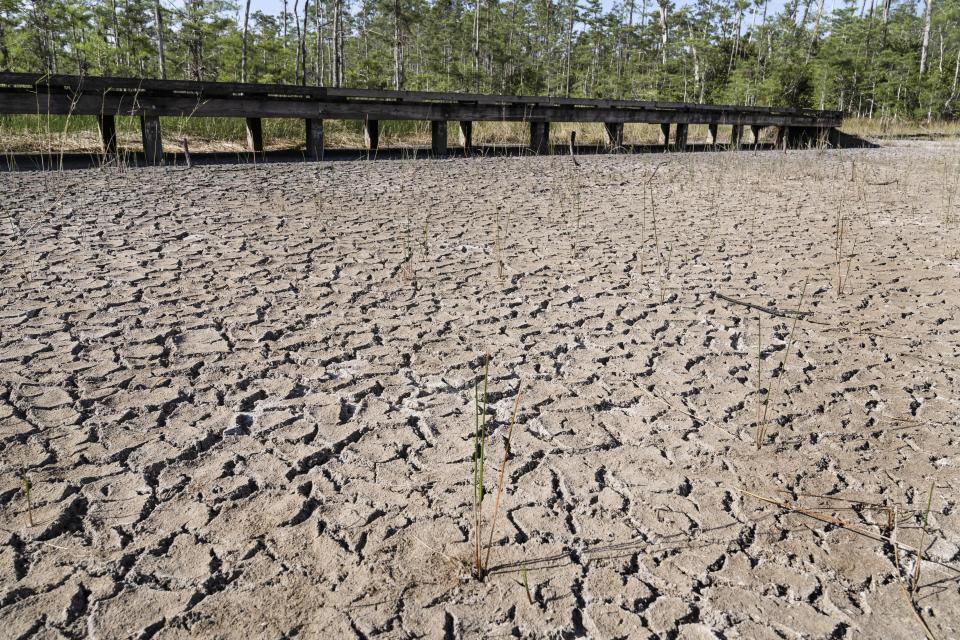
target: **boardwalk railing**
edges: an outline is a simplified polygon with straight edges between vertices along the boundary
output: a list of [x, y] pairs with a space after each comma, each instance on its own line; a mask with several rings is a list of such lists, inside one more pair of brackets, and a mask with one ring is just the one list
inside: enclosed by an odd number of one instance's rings
[[[842, 122], [841, 112], [798, 109], [640, 101], [333, 88], [287, 85], [0, 73], [0, 114], [56, 114], [95, 115], [98, 120], [104, 152], [116, 153], [115, 116], [140, 116], [144, 153], [148, 164], [163, 162], [160, 116], [219, 117], [245, 117], [249, 149], [254, 152], [263, 151], [262, 118], [304, 118], [306, 125], [306, 150], [311, 159], [323, 158], [323, 120], [362, 120], [368, 149], [378, 149], [380, 120], [418, 120], [431, 122], [431, 151], [438, 156], [447, 152], [447, 121], [459, 122], [460, 143], [468, 151], [472, 145], [472, 122], [479, 121], [529, 122], [530, 130], [529, 148], [536, 153], [548, 153], [550, 122], [603, 122], [610, 150], [622, 147], [624, 123], [651, 123], [661, 125], [660, 139], [665, 148], [686, 149], [689, 124], [708, 124], [708, 144], [716, 144], [719, 125], [731, 125], [731, 144], [756, 143], [763, 128], [778, 127], [778, 145], [795, 146], [836, 143], [836, 129]], [[750, 129], [751, 139], [744, 140], [745, 127]]]

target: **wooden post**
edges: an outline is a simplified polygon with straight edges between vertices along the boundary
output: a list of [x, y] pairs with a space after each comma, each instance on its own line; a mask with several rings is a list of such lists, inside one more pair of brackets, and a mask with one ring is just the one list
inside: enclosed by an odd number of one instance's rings
[[688, 123], [678, 123], [676, 127], [675, 144], [676, 150], [681, 151], [685, 151], [687, 147]]
[[262, 122], [261, 118], [253, 117], [246, 117], [246, 133], [248, 150], [257, 153], [263, 153], [263, 141]]
[[459, 121], [459, 141], [464, 150], [465, 153], [469, 153], [472, 149], [472, 129], [473, 121]]
[[366, 146], [368, 150], [377, 150], [379, 145], [379, 120], [366, 119], [364, 123], [364, 137]]
[[100, 115], [96, 117], [102, 143], [102, 150], [105, 155], [116, 155], [117, 151], [117, 145], [115, 125], [115, 117], [112, 115]]
[[160, 165], [163, 161], [162, 139], [159, 116], [145, 115], [141, 117], [141, 125], [142, 139], [145, 161], [149, 165]]
[[606, 122], [604, 124], [606, 136], [607, 149], [610, 151], [616, 151], [623, 148], [624, 130], [624, 123]]
[[664, 146], [664, 151], [669, 150], [670, 128], [671, 127], [670, 123], [661, 123], [660, 126], [659, 143]]
[[784, 126], [779, 126], [777, 130], [776, 147], [785, 151], [788, 148], [790, 136], [790, 127]]
[[714, 123], [715, 124], [708, 124], [707, 143], [708, 146], [712, 147], [716, 146], [717, 142], [718, 134], [718, 125]]
[[759, 145], [762, 127], [758, 125], [750, 125], [751, 134], [752, 138], [751, 143], [755, 148]]
[[546, 122], [530, 121], [530, 138], [529, 149], [534, 153], [540, 155], [545, 155], [549, 153], [549, 129], [550, 123]]
[[434, 157], [444, 157], [447, 153], [447, 121], [431, 121], [431, 152]]
[[324, 129], [323, 120], [319, 118], [311, 118], [305, 120], [306, 130], [306, 151], [307, 155], [311, 160], [320, 161], [324, 159]]
[[744, 125], [733, 125], [731, 129], [731, 135], [730, 146], [737, 149], [740, 145], [743, 137]]

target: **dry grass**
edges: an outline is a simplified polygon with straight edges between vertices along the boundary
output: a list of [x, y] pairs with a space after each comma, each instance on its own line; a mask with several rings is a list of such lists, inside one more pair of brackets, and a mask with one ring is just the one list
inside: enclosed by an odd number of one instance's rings
[[[0, 153], [44, 153], [48, 154], [81, 153], [100, 154], [101, 145], [95, 118], [91, 116], [31, 116], [0, 116]], [[216, 152], [243, 153], [247, 151], [245, 123], [242, 118], [201, 118], [184, 116], [160, 118], [166, 153], [182, 152], [182, 140], [187, 139], [190, 149], [202, 153]], [[529, 124], [525, 122], [474, 122], [473, 141], [476, 147], [525, 146], [529, 139]], [[430, 124], [422, 121], [380, 121], [380, 147], [385, 148], [424, 148], [430, 145]], [[263, 122], [264, 150], [273, 151], [303, 148], [305, 141], [304, 123], [298, 119], [265, 118]], [[553, 146], [569, 145], [571, 131], [575, 132], [578, 146], [602, 146], [607, 143], [603, 123], [551, 123], [550, 141]], [[324, 124], [325, 146], [330, 149], [361, 149], [365, 147], [362, 123], [358, 121], [327, 120]], [[142, 151], [139, 117], [116, 117], [117, 148], [129, 153]], [[625, 145], [659, 145], [660, 126], [656, 124], [626, 124], [624, 128]], [[689, 144], [704, 144], [707, 140], [707, 125], [690, 125], [688, 135]], [[451, 120], [448, 124], [448, 145], [454, 148], [460, 145], [458, 123]], [[717, 144], [727, 144], [730, 140], [731, 126], [720, 126]], [[763, 140], [772, 140], [774, 128], [764, 132]], [[675, 136], [675, 126], [670, 133]]]
[[921, 121], [879, 118], [845, 118], [842, 130], [846, 133], [862, 137], [885, 138], [910, 137], [955, 137], [960, 136], [960, 121], [935, 121], [928, 123]]

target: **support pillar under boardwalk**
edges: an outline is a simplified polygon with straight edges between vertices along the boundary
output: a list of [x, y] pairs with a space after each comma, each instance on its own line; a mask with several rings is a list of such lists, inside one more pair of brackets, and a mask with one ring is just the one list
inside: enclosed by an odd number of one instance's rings
[[145, 162], [149, 165], [158, 165], [162, 164], [163, 160], [162, 137], [159, 116], [146, 115], [141, 117], [141, 131]]
[[367, 119], [364, 123], [364, 136], [365, 144], [368, 150], [377, 150], [379, 146], [379, 121]]
[[115, 117], [112, 115], [98, 115], [97, 122], [102, 144], [102, 152], [107, 155], [116, 155], [117, 151], [117, 144], [115, 124]]
[[465, 153], [469, 153], [472, 149], [473, 145], [473, 138], [472, 134], [473, 130], [473, 121], [459, 121], [459, 141], [464, 150]]
[[323, 120], [319, 118], [311, 118], [305, 120], [306, 130], [306, 153], [309, 158], [316, 161], [324, 160], [324, 127]]
[[762, 127], [758, 125], [750, 125], [751, 135], [752, 139], [751, 139], [750, 143], [755, 147], [760, 144], [760, 140]]
[[687, 147], [688, 127], [689, 125], [685, 123], [678, 123], [676, 127], [675, 144], [676, 151], [685, 151]]
[[545, 155], [549, 153], [549, 133], [550, 123], [546, 122], [530, 121], [530, 136], [529, 149], [534, 153], [540, 155]]
[[606, 136], [606, 145], [608, 150], [613, 151], [622, 149], [624, 138], [624, 123], [616, 123], [606, 122], [604, 125]]
[[732, 125], [731, 131], [730, 146], [735, 148], [740, 146], [741, 142], [743, 138], [744, 129], [744, 125]]
[[447, 155], [447, 121], [431, 121], [431, 154], [435, 157], [442, 157]]
[[660, 126], [659, 140], [659, 144], [663, 146], [665, 151], [669, 149], [670, 131], [671, 126], [670, 123], [661, 123]]
[[708, 124], [707, 141], [707, 145], [712, 147], [717, 145], [718, 135], [718, 124]]
[[248, 117], [246, 120], [246, 134], [248, 150], [257, 153], [263, 153], [263, 141], [262, 118]]

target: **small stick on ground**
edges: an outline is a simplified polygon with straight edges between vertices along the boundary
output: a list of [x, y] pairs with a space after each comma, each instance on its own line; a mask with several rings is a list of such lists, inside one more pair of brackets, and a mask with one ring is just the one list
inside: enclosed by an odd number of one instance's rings
[[715, 291], [711, 291], [712, 295], [733, 304], [741, 305], [746, 307], [766, 313], [773, 316], [792, 318], [802, 317], [804, 318], [814, 314], [810, 311], [788, 310], [782, 310], [771, 307], [767, 307], [744, 301], [739, 300], [725, 295]]

